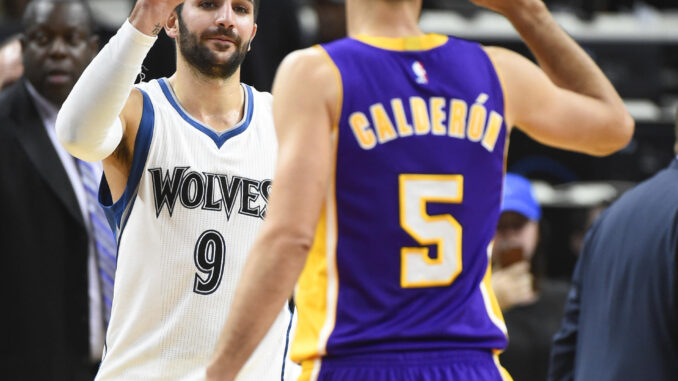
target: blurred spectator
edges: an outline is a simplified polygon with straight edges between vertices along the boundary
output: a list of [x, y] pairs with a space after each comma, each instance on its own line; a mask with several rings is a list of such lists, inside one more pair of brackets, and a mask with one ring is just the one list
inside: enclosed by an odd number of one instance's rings
[[8, 86], [18, 79], [23, 73], [22, 55], [21, 50], [21, 45], [19, 36], [15, 36], [10, 38], [0, 45], [0, 90]]
[[546, 379], [551, 341], [559, 325], [567, 292], [567, 284], [544, 278], [537, 247], [539, 239], [539, 221], [541, 217], [541, 209], [534, 195], [530, 182], [525, 178], [516, 174], [506, 173], [502, 209], [493, 246], [493, 288], [506, 322], [509, 338], [508, 348], [500, 355], [500, 362], [516, 380], [526, 381], [537, 380], [542, 381]]
[[90, 217], [93, 206], [81, 167], [57, 142], [54, 127], [57, 111], [78, 78], [97, 51], [97, 38], [93, 33], [93, 21], [87, 3], [79, 0], [36, 0], [27, 7], [23, 21], [24, 33], [22, 37], [24, 76], [0, 93], [0, 172], [4, 180], [0, 183], [1, 216], [4, 221], [0, 246], [3, 263], [0, 274], [4, 302], [7, 307], [3, 312], [4, 333], [1, 343], [3, 380], [60, 380], [69, 381], [92, 380], [103, 349], [104, 316], [99, 274]]
[[0, 43], [4, 43], [7, 38], [21, 32], [22, 31], [21, 24], [21, 19], [29, 0], [0, 0], [0, 4], [2, 5], [2, 12], [0, 15]]
[[[678, 380], [678, 244], [678, 156], [666, 169], [627, 192], [605, 211], [588, 232], [574, 273], [561, 327], [554, 339], [548, 380]], [[678, 140], [674, 150], [678, 154]], [[678, 116], [676, 126], [678, 136]]]

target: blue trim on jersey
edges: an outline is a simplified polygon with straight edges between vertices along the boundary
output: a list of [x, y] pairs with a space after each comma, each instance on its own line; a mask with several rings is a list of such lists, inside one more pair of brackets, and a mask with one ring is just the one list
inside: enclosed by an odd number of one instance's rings
[[130, 172], [125, 189], [123, 194], [117, 202], [113, 203], [109, 186], [104, 174], [99, 190], [99, 201], [115, 234], [118, 245], [119, 246], [121, 236], [136, 198], [139, 183], [141, 179], [150, 148], [154, 127], [154, 111], [152, 103], [147, 93], [139, 88], [143, 96], [143, 109], [140, 123], [135, 142], [132, 164]]
[[283, 360], [281, 374], [281, 381], [285, 381], [285, 372], [286, 360], [289, 346], [290, 334], [293, 321], [294, 317], [294, 310], [292, 307], [290, 310], [290, 319], [287, 330], [286, 335], [286, 342], [284, 351], [283, 356]]
[[250, 124], [253, 114], [253, 94], [250, 86], [243, 84], [245, 90], [245, 104], [244, 119], [231, 129], [222, 133], [218, 133], [211, 128], [205, 125], [188, 114], [179, 103], [176, 97], [168, 83], [166, 78], [161, 78], [158, 81], [164, 94], [170, 103], [185, 121], [212, 139], [219, 149], [229, 139], [240, 134], [246, 130]]

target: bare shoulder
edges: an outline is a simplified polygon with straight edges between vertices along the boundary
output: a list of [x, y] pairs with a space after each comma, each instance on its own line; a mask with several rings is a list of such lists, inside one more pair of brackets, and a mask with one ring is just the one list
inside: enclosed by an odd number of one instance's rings
[[538, 68], [536, 65], [520, 54], [506, 48], [494, 46], [483, 46], [484, 50], [498, 71], [505, 73], [517, 74], [526, 70]]
[[328, 55], [321, 47], [315, 46], [290, 53], [283, 61], [278, 70], [274, 86], [274, 97], [285, 96], [293, 96], [298, 106], [310, 108], [316, 107], [325, 105], [332, 120], [337, 121], [339, 117], [337, 107], [341, 91], [341, 80], [338, 70]]
[[553, 97], [557, 88], [536, 64], [520, 54], [505, 48], [493, 46], [482, 47], [492, 62], [501, 82], [506, 101], [506, 119], [510, 129], [514, 123], [520, 123], [524, 114], [540, 108], [539, 104], [547, 101]]
[[279, 69], [278, 75], [297, 76], [312, 79], [333, 79], [334, 77], [336, 68], [324, 49], [318, 46], [315, 46], [304, 49], [295, 51], [286, 56]]
[[505, 48], [496, 46], [482, 46], [483, 49], [493, 61], [498, 60], [504, 58], [512, 53], [515, 54], [515, 53]]

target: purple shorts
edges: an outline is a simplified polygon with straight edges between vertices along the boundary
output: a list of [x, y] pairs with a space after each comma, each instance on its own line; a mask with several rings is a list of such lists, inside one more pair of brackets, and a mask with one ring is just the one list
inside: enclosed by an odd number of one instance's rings
[[347, 380], [356, 381], [469, 381], [507, 381], [512, 379], [508, 373], [500, 366], [496, 356], [487, 351], [475, 350], [448, 350], [444, 351], [425, 351], [417, 352], [366, 354], [336, 357], [330, 356], [314, 361], [307, 361], [302, 364], [302, 374], [297, 381], [343, 381]]

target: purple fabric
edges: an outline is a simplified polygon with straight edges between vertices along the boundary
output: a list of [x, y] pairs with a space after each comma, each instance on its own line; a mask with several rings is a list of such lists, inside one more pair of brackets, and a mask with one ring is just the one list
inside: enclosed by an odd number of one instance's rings
[[396, 353], [350, 356], [323, 359], [318, 381], [439, 381], [501, 381], [502, 377], [489, 351], [476, 351], [453, 350], [449, 351]]
[[[451, 37], [445, 45], [426, 51], [393, 51], [377, 48], [353, 39], [344, 39], [323, 46], [339, 69], [343, 83], [343, 102], [339, 131], [336, 178], [337, 221], [338, 225], [337, 264], [339, 283], [336, 323], [327, 343], [328, 356], [393, 351], [431, 349], [505, 348], [507, 338], [491, 321], [487, 314], [479, 286], [487, 269], [487, 248], [494, 234], [500, 209], [504, 165], [505, 127], [503, 123], [494, 149], [491, 153], [478, 142], [444, 136], [428, 135], [401, 137], [366, 150], [360, 147], [347, 120], [353, 112], [360, 111], [369, 117], [371, 104], [381, 103], [395, 125], [391, 102], [395, 98], [402, 98], [408, 123], [413, 124], [408, 99], [417, 96], [427, 100], [432, 97], [446, 98], [446, 126], [450, 99], [463, 99], [468, 105], [467, 118], [475, 101], [482, 92], [490, 96], [485, 103], [488, 117], [492, 110], [503, 116], [504, 106], [503, 93], [493, 66], [479, 45]], [[399, 207], [399, 174], [459, 174], [464, 176], [463, 203], [426, 203], [429, 215], [451, 214], [463, 227], [462, 249], [463, 271], [451, 285], [446, 287], [400, 288], [400, 248], [421, 246], [400, 226]], [[421, 78], [414, 68], [415, 64], [425, 69], [428, 83], [417, 83]], [[431, 256], [437, 255], [435, 246], [429, 246]]]

